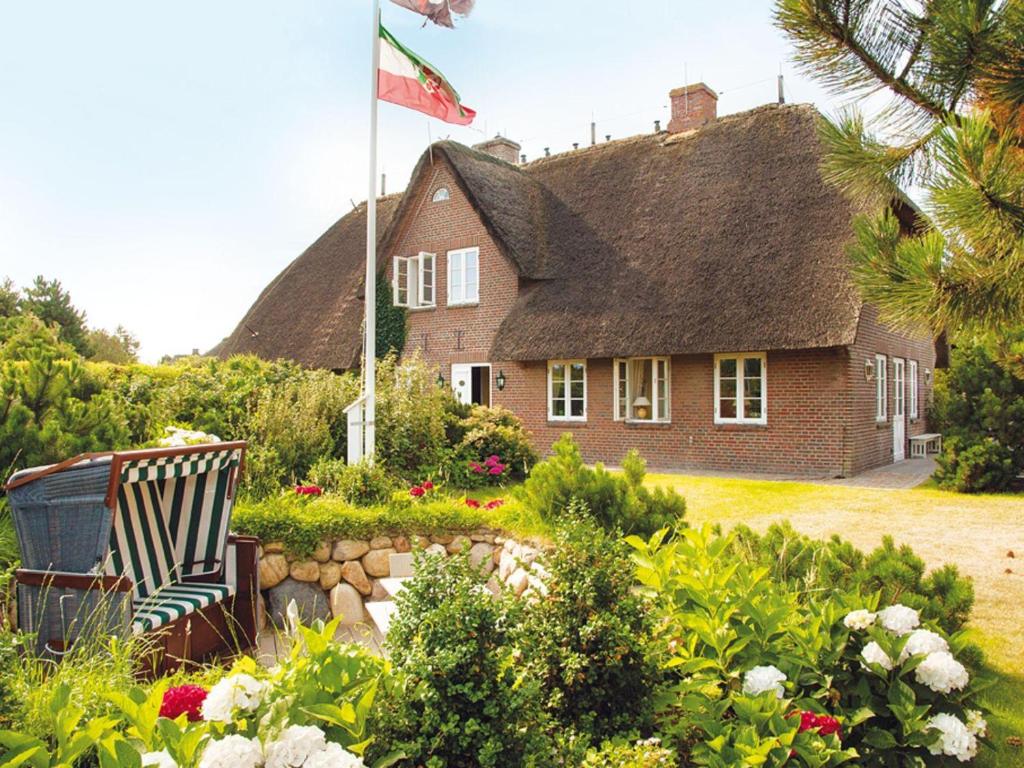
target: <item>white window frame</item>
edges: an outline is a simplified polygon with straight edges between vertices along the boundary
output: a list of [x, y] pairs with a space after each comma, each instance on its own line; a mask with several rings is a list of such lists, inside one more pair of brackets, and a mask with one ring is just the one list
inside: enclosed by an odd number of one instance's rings
[[[638, 356], [627, 358], [616, 358], [613, 362], [613, 420], [639, 424], [658, 423], [671, 423], [671, 358], [664, 356]], [[633, 362], [650, 360], [652, 373], [651, 390], [651, 418], [641, 419], [628, 416], [633, 395], [630, 371]], [[662, 414], [659, 410], [657, 392], [659, 363], [664, 363], [665, 375], [666, 413]], [[621, 406], [619, 394], [622, 382], [620, 368], [624, 363], [626, 368], [626, 388], [624, 410]]]
[[888, 419], [888, 356], [881, 354], [875, 354], [875, 399], [876, 409], [875, 420], [879, 423], [885, 423]]
[[[479, 304], [480, 267], [479, 250], [478, 246], [447, 251], [447, 300], [448, 306], [469, 306]], [[476, 261], [476, 281], [474, 293], [470, 295], [467, 291], [466, 272], [466, 258], [471, 254]], [[453, 265], [458, 261], [458, 268], [461, 272], [461, 295], [454, 295], [453, 290]]]
[[909, 395], [908, 402], [908, 412], [910, 420], [915, 420], [919, 418], [918, 392], [918, 361], [914, 360], [907, 360], [907, 375]]
[[[713, 389], [714, 403], [714, 424], [733, 424], [766, 425], [768, 408], [767, 375], [767, 354], [762, 351], [752, 353], [723, 353], [714, 355], [714, 385]], [[743, 367], [744, 361], [749, 359], [758, 359], [761, 364], [761, 416], [753, 418], [745, 417], [745, 400]], [[737, 364], [736, 417], [721, 417], [720, 412], [720, 397], [721, 361], [735, 359]]]
[[[548, 421], [557, 421], [585, 422], [587, 418], [588, 385], [587, 364], [585, 359], [557, 359], [559, 360], [548, 360], [547, 389]], [[581, 365], [583, 370], [583, 413], [580, 417], [571, 415], [571, 381], [568, 374], [573, 365]], [[553, 368], [558, 365], [564, 366], [566, 373], [565, 415], [554, 415], [553, 381]]]
[[[406, 257], [394, 257], [392, 274], [393, 305], [411, 309], [430, 308], [436, 307], [436, 255], [432, 253], [420, 252], [416, 256]], [[430, 287], [432, 295], [428, 302], [426, 295], [426, 285], [423, 279], [424, 265], [429, 262], [431, 266], [431, 280]], [[405, 301], [400, 300], [399, 293], [405, 291]], [[404, 285], [401, 283], [404, 270]]]

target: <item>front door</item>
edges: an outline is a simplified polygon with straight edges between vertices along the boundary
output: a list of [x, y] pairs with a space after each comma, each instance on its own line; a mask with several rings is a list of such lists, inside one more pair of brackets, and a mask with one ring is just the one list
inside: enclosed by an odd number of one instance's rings
[[490, 364], [452, 364], [451, 369], [451, 385], [457, 399], [462, 403], [489, 406], [491, 402], [491, 391], [490, 387], [491, 369]]
[[894, 462], [902, 461], [905, 457], [906, 434], [905, 429], [906, 422], [905, 415], [905, 360], [898, 358], [893, 358], [893, 452]]

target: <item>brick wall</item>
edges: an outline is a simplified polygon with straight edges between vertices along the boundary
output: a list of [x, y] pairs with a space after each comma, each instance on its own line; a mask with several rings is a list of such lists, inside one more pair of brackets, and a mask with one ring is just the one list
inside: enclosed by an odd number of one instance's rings
[[587, 366], [587, 419], [586, 423], [549, 421], [547, 417], [547, 363], [500, 363], [508, 382], [504, 392], [495, 393], [495, 401], [517, 412], [533, 435], [538, 449], [545, 452], [564, 431], [573, 432], [587, 460], [618, 464], [627, 450], [636, 447], [648, 461], [650, 468], [720, 470], [834, 476], [844, 472], [846, 409], [847, 355], [843, 349], [767, 353], [767, 425], [715, 425], [713, 419], [713, 355], [685, 355], [672, 357], [671, 386], [671, 424], [629, 424], [613, 419], [613, 362], [608, 359], [591, 359]]
[[[387, 253], [387, 278], [392, 281], [393, 256], [412, 256], [422, 251], [436, 253], [436, 308], [410, 310], [405, 357], [419, 351], [429, 364], [438, 366], [448, 382], [452, 363], [487, 363], [495, 332], [518, 295], [518, 276], [514, 267], [500, 251], [469, 202], [459, 188], [447, 163], [439, 159], [435, 169], [421, 184], [404, 232], [400, 233], [393, 250]], [[447, 307], [447, 251], [467, 247], [479, 247], [479, 305]], [[432, 203], [434, 192], [442, 187], [449, 189], [450, 200]]]
[[[906, 401], [906, 437], [928, 432], [926, 414], [931, 401], [933, 377], [929, 382], [925, 371], [935, 372], [935, 350], [933, 342], [926, 333], [910, 336], [895, 332], [878, 321], [878, 312], [871, 306], [865, 306], [862, 312], [855, 344], [849, 348], [848, 358], [849, 402], [851, 431], [847, 459], [848, 473], [853, 474], [893, 461], [893, 405], [894, 383], [892, 358], [897, 357], [918, 362], [918, 419], [910, 419], [909, 392]], [[865, 360], [874, 360], [876, 354], [885, 354], [887, 359], [887, 416], [884, 422], [876, 422], [875, 382], [865, 378]], [[909, 389], [910, 383], [908, 364], [906, 384]], [[909, 443], [904, 450], [909, 459]]]

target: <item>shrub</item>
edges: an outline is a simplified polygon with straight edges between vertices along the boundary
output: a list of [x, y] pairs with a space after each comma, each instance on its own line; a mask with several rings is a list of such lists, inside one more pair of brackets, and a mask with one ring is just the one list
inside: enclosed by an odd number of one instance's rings
[[678, 764], [672, 751], [662, 747], [658, 739], [651, 739], [631, 743], [619, 740], [604, 742], [599, 749], [589, 751], [581, 764], [581, 768], [674, 768]]
[[596, 526], [577, 502], [564, 517], [549, 557], [545, 559], [547, 593], [544, 599], [528, 605], [524, 628], [528, 635], [522, 639], [525, 662], [530, 672], [540, 680], [546, 710], [559, 725], [592, 736], [595, 742], [622, 732], [649, 732], [653, 721], [653, 705], [660, 676], [652, 651], [652, 622], [649, 606], [633, 592], [636, 573], [625, 544]]
[[462, 436], [460, 442], [454, 447], [461, 453], [480, 462], [495, 454], [508, 469], [507, 477], [519, 479], [523, 478], [537, 461], [537, 456], [531, 445], [529, 435], [518, 418], [510, 411], [501, 407], [475, 406], [461, 424]]
[[815, 540], [796, 532], [788, 522], [772, 525], [763, 536], [743, 525], [733, 530], [732, 546], [735, 552], [754, 564], [769, 568], [773, 578], [803, 592], [825, 596], [849, 593], [867, 596], [878, 592], [883, 602], [901, 602], [918, 610], [926, 621], [936, 622], [945, 632], [955, 633], [967, 623], [974, 600], [974, 589], [970, 578], [961, 576], [955, 566], [948, 564], [925, 575], [925, 562], [907, 545], [897, 547], [891, 537], [884, 537], [882, 545], [866, 555], [835, 535], [828, 541]]
[[[936, 478], [943, 487], [966, 492], [996, 491], [1008, 489], [1024, 469], [1024, 378], [1020, 374], [1018, 361], [1016, 370], [993, 346], [982, 341], [957, 345], [954, 349], [949, 370], [937, 382], [930, 417], [936, 429], [944, 434], [944, 451], [939, 457]], [[1024, 332], [1007, 333], [1008, 341], [1019, 345], [1024, 339]]]
[[627, 468], [622, 476], [608, 472], [599, 462], [593, 470], [585, 467], [578, 447], [570, 433], [565, 433], [552, 447], [553, 455], [535, 466], [518, 493], [524, 504], [537, 510], [544, 519], [554, 522], [574, 498], [583, 503], [598, 523], [608, 530], [618, 529], [627, 533], [648, 534], [661, 527], [679, 525], [685, 512], [685, 501], [672, 489], [649, 491], [643, 484], [645, 469], [643, 461], [635, 451], [627, 455], [623, 465]]
[[371, 462], [365, 459], [354, 465], [347, 465], [344, 460], [322, 458], [314, 464], [309, 473], [309, 480], [327, 492], [336, 494], [345, 501], [355, 506], [371, 506], [386, 503], [397, 486], [386, 470], [382, 461]]
[[376, 760], [388, 748], [405, 755], [400, 765], [439, 768], [450, 765], [472, 765], [484, 768], [516, 768], [535, 764], [549, 748], [541, 735], [542, 715], [537, 684], [521, 674], [514, 660], [513, 636], [519, 623], [520, 602], [508, 595], [495, 596], [483, 586], [484, 577], [469, 564], [468, 557], [443, 558], [429, 557], [419, 559], [416, 575], [396, 598], [399, 609], [386, 640], [397, 678], [386, 690], [373, 722], [377, 739], [369, 757]]

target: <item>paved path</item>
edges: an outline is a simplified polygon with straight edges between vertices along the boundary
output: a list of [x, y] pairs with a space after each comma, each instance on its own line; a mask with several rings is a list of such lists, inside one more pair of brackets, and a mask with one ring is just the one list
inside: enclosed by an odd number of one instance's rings
[[936, 467], [935, 460], [929, 457], [925, 458], [907, 459], [897, 463], [875, 468], [851, 477], [818, 481], [827, 484], [854, 487], [889, 489], [905, 489], [915, 487], [927, 481], [934, 472]]

